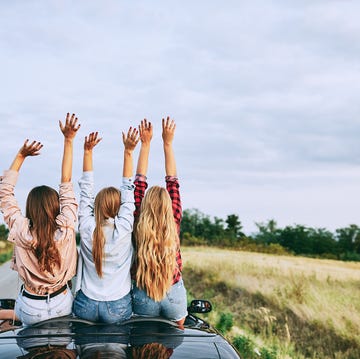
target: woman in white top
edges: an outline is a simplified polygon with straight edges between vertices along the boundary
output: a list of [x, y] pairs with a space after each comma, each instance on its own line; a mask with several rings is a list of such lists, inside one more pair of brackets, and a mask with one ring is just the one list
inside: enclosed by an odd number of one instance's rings
[[77, 291], [73, 306], [73, 313], [78, 317], [97, 322], [114, 323], [129, 319], [132, 313], [131, 294], [130, 295], [131, 283], [130, 271], [133, 254], [133, 248], [131, 239], [134, 217], [134, 187], [132, 177], [133, 168], [132, 154], [139, 140], [138, 130], [130, 128], [126, 136], [123, 132], [124, 153], [123, 174], [122, 185], [119, 190], [113, 187], [108, 187], [101, 190], [94, 199], [94, 188], [92, 150], [101, 140], [96, 131], [85, 137], [83, 165], [83, 175], [79, 182], [80, 187], [79, 228], [81, 242], [77, 278]]

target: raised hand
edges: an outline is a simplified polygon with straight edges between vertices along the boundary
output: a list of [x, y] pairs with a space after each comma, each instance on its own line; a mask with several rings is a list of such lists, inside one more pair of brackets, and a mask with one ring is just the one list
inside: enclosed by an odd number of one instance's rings
[[164, 117], [162, 120], [162, 136], [164, 144], [171, 144], [173, 140], [175, 132], [176, 126], [175, 121], [170, 119], [170, 118], [168, 115], [165, 121]]
[[162, 132], [163, 144], [165, 159], [165, 171], [167, 176], [176, 176], [176, 163], [172, 143], [174, 137], [176, 126], [175, 121], [170, 119], [169, 115], [166, 119], [162, 118]]
[[142, 120], [140, 126], [139, 124], [139, 129], [140, 139], [143, 144], [149, 144], [151, 141], [153, 134], [153, 128], [151, 122], [148, 122], [147, 119], [143, 119], [145, 120]]
[[43, 146], [40, 142], [34, 141], [33, 142], [29, 144], [29, 139], [26, 139], [26, 140], [21, 148], [20, 147], [19, 154], [25, 158], [25, 157], [32, 156], [37, 156], [41, 153], [39, 152]]
[[81, 125], [77, 123], [78, 120], [74, 113], [70, 116], [67, 112], [66, 120], [64, 125], [60, 120], [59, 125], [62, 132], [64, 136], [64, 148], [62, 164], [61, 179], [62, 183], [66, 182], [70, 182], [72, 177], [72, 172], [73, 150], [73, 140], [75, 136]]
[[85, 137], [84, 146], [84, 151], [90, 151], [103, 139], [98, 137], [98, 132], [92, 132], [87, 136]]
[[61, 121], [59, 121], [59, 125], [61, 130], [63, 134], [66, 139], [73, 139], [76, 135], [76, 134], [80, 127], [80, 124], [77, 124], [78, 119], [79, 118], [75, 117], [75, 114], [69, 115], [71, 114], [67, 113], [65, 122], [64, 126]]
[[15, 157], [9, 168], [11, 170], [13, 170], [19, 172], [20, 169], [26, 157], [31, 156], [37, 156], [41, 153], [39, 152], [43, 146], [40, 142], [36, 141], [34, 141], [29, 144], [29, 139], [26, 139], [22, 147], [20, 148]]
[[132, 151], [134, 150], [136, 146], [140, 139], [139, 135], [139, 131], [135, 128], [130, 127], [126, 136], [124, 132], [122, 132], [122, 135], [123, 141], [125, 148], [125, 150]]

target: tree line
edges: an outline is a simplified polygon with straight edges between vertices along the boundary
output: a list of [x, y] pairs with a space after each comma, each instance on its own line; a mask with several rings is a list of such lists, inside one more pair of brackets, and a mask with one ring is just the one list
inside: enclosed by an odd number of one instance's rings
[[230, 214], [224, 219], [217, 217], [212, 218], [196, 209], [186, 209], [183, 213], [180, 237], [183, 245], [196, 245], [217, 246], [270, 253], [279, 254], [290, 254], [323, 258], [353, 261], [360, 261], [360, 227], [355, 224], [351, 224], [346, 227], [337, 229], [333, 232], [323, 228], [313, 228], [302, 225], [289, 225], [282, 228], [278, 227], [276, 221], [272, 219], [262, 223], [256, 223], [257, 230], [253, 233], [249, 235], [244, 234], [242, 225], [238, 216], [234, 214]]
[[[277, 254], [289, 254], [350, 261], [360, 261], [360, 227], [354, 223], [346, 227], [337, 229], [333, 232], [323, 228], [313, 228], [298, 224], [279, 228], [275, 220], [271, 219], [263, 223], [256, 223], [257, 231], [249, 235], [245, 234], [239, 217], [235, 214], [230, 214], [224, 219], [207, 215], [196, 209], [185, 209], [183, 213], [180, 236], [181, 241], [183, 245], [198, 245], [215, 246], [261, 252]], [[6, 241], [8, 234], [8, 230], [5, 224], [0, 224], [0, 240]], [[9, 249], [10, 243], [0, 246], [0, 253]], [[79, 237], [77, 233], [77, 240], [79, 243]]]

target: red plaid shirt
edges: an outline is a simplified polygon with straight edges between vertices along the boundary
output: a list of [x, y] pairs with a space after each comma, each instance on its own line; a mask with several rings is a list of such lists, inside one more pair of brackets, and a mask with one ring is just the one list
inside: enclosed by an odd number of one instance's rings
[[[173, 213], [174, 219], [176, 223], [178, 235], [180, 235], [180, 227], [182, 216], [182, 208], [180, 195], [178, 178], [171, 176], [165, 176], [166, 188], [171, 198], [172, 202]], [[135, 188], [134, 194], [135, 200], [135, 210], [134, 215], [136, 219], [139, 216], [141, 203], [148, 185], [146, 181], [146, 177], [142, 175], [136, 175], [135, 182], [134, 180]], [[180, 247], [179, 247], [176, 254], [176, 266], [174, 271], [173, 280], [173, 284], [177, 283], [181, 278], [182, 267], [183, 269]]]

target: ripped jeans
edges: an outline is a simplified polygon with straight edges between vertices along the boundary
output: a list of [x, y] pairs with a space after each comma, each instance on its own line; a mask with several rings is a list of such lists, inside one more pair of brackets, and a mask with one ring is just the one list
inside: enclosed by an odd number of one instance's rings
[[94, 300], [88, 297], [80, 289], [76, 295], [73, 305], [73, 314], [80, 318], [91, 321], [95, 322], [110, 323], [116, 323], [124, 321], [130, 318], [132, 311], [132, 301], [131, 294], [129, 293], [123, 297], [117, 300], [111, 301], [100, 301]]

